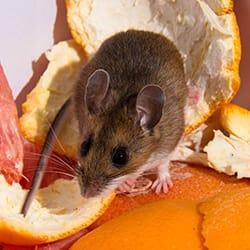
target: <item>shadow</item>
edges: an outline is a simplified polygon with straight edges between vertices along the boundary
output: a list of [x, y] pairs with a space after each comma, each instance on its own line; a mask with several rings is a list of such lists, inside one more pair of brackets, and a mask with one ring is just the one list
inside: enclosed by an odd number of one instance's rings
[[65, 40], [72, 39], [72, 38], [67, 22], [67, 14], [65, 1], [60, 0], [56, 0], [57, 10], [54, 26], [53, 34], [54, 40], [54, 44], [58, 43], [60, 41]]

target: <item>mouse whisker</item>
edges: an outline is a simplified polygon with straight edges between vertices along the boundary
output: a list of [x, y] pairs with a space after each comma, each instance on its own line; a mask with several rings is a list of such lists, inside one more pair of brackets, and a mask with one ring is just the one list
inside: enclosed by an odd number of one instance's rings
[[[44, 174], [53, 173], [60, 174], [70, 177], [75, 178], [75, 175], [70, 174], [62, 171], [46, 170], [44, 173]], [[32, 173], [34, 171], [31, 170], [29, 170], [24, 172], [28, 173]], [[27, 180], [27, 177], [24, 178]]]
[[55, 139], [61, 149], [64, 153], [65, 155], [66, 152], [61, 143], [58, 137], [59, 136], [57, 136], [55, 131], [51, 125], [51, 124], [47, 118], [46, 116], [45, 118], [51, 130], [51, 132], [52, 132]]
[[[55, 163], [59, 163], [57, 164], [60, 165], [64, 167], [66, 167], [73, 171], [74, 173], [75, 171], [75, 169], [71, 166], [64, 160], [59, 157], [60, 156], [54, 155], [50, 155], [52, 156], [48, 156], [49, 160], [50, 160]], [[30, 153], [31, 157], [33, 154], [34, 158], [33, 157], [34, 161], [36, 159], [35, 156], [41, 156], [41, 154], [39, 153], [28, 152], [29, 155]], [[28, 159], [32, 160], [32, 158], [25, 157], [23, 158]]]
[[70, 164], [66, 162], [67, 161], [63, 159], [56, 155], [53, 155], [53, 157], [51, 157], [58, 161], [62, 163], [62, 164], [66, 164], [64, 165], [66, 166], [73, 171], [75, 171], [75, 167], [74, 169], [71, 165], [70, 167]]
[[[66, 166], [66, 165], [59, 162], [60, 161], [54, 161], [52, 158], [51, 162], [56, 166], [60, 167], [60, 169], [64, 168], [65, 170], [65, 167], [70, 171], [74, 173], [75, 173], [75, 170], [72, 168], [68, 168], [68, 166]], [[36, 158], [28, 157], [24, 157], [24, 159], [31, 160], [36, 160]], [[36, 168], [35, 166], [34, 169]], [[26, 167], [25, 169], [27, 169]]]
[[30, 180], [23, 174], [21, 174], [21, 176], [24, 180], [25, 179], [26, 182], [30, 182]]
[[[60, 167], [55, 166], [51, 167], [47, 170], [45, 171], [56, 170], [67, 173], [68, 174], [76, 176], [76, 173], [74, 172], [72, 173], [64, 171], [63, 170], [61, 167]], [[34, 172], [36, 170], [36, 166], [32, 167], [34, 166], [29, 166], [31, 167], [26, 167], [24, 171], [24, 172], [28, 173], [26, 172]]]

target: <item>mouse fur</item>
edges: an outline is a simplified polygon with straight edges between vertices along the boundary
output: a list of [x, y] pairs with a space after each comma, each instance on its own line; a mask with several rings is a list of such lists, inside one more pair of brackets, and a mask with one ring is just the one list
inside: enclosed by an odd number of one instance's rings
[[[79, 150], [77, 174], [83, 196], [92, 197], [114, 189], [131, 176], [136, 177], [153, 166], [157, 168], [154, 162], [161, 164], [174, 151], [184, 132], [185, 121], [184, 112], [187, 96], [187, 86], [185, 80], [182, 57], [174, 44], [164, 36], [148, 31], [129, 30], [114, 35], [104, 41], [96, 53], [83, 68], [78, 81], [75, 86], [72, 98], [75, 113], [79, 127]], [[161, 118], [153, 128], [146, 129], [137, 124], [136, 99], [139, 92], [146, 86], [151, 84], [159, 86], [165, 95]], [[109, 85], [105, 96], [99, 105], [97, 111], [90, 110], [92, 105], [86, 106], [86, 89], [89, 78], [97, 69], [102, 69], [109, 74]], [[128, 150], [129, 160], [125, 166], [117, 167], [112, 165], [112, 153], [115, 147], [124, 147]], [[159, 171], [159, 179], [163, 175]], [[170, 162], [166, 160], [166, 165]], [[165, 170], [168, 171], [168, 165]]]

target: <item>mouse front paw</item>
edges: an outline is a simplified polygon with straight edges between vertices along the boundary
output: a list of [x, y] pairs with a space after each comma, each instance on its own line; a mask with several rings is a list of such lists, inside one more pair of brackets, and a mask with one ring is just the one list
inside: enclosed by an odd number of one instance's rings
[[118, 193], [128, 193], [132, 192], [132, 191], [135, 186], [136, 182], [136, 178], [131, 178], [127, 179], [120, 184], [117, 189], [118, 191]]
[[161, 164], [157, 167], [158, 171], [158, 177], [153, 183], [151, 187], [151, 189], [155, 190], [156, 195], [162, 193], [160, 192], [167, 193], [169, 190], [173, 185], [169, 171], [169, 161], [168, 164]]

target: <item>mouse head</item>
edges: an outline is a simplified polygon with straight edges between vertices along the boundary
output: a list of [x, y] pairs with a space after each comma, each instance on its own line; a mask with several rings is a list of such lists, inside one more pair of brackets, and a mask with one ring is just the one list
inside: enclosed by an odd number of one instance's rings
[[84, 118], [78, 117], [81, 134], [80, 139], [78, 165], [77, 173], [83, 197], [92, 197], [114, 189], [129, 175], [139, 173], [140, 168], [147, 160], [150, 156], [151, 152], [157, 148], [157, 141], [159, 141], [159, 121], [161, 120], [165, 98], [164, 93], [160, 87], [156, 85], [147, 85], [132, 94], [128, 95], [124, 94], [121, 98], [116, 98], [117, 95], [116, 90], [112, 89], [110, 79], [108, 72], [102, 69], [97, 69], [89, 76], [85, 90], [83, 95], [78, 88], [78, 100], [75, 105], [83, 105]]

